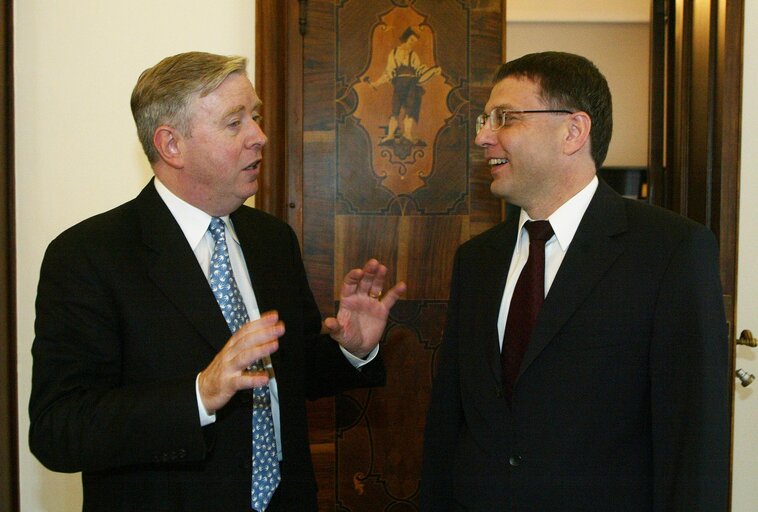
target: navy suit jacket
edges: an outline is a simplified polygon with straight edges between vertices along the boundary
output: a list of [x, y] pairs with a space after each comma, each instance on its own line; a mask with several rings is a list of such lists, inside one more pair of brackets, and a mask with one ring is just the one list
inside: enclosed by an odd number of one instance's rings
[[[29, 440], [32, 451], [46, 467], [56, 471], [83, 472], [84, 511], [216, 510], [250, 510], [251, 413], [250, 392], [240, 392], [218, 413], [215, 424], [200, 427], [194, 381], [231, 335], [191, 247], [151, 181], [133, 201], [70, 228], [51, 243], [43, 260], [38, 291], [32, 393], [29, 407], [31, 420]], [[305, 401], [359, 386], [383, 384], [385, 371], [380, 357], [359, 371], [352, 367], [329, 336], [320, 335], [321, 318], [306, 278], [296, 237], [288, 225], [262, 212], [243, 206], [231, 215], [261, 311], [277, 310], [287, 329], [272, 360], [278, 383], [283, 461], [278, 510], [316, 510], [316, 486], [309, 450]]]
[[584, 216], [541, 309], [516, 382], [511, 406], [503, 395], [497, 325], [500, 304], [517, 233], [518, 215], [463, 244], [456, 253], [449, 310], [426, 427], [421, 498], [423, 511], [635, 511], [726, 511], [729, 469], [730, 421], [727, 331], [719, 277], [717, 244], [710, 230], [671, 212], [621, 197], [601, 182]]

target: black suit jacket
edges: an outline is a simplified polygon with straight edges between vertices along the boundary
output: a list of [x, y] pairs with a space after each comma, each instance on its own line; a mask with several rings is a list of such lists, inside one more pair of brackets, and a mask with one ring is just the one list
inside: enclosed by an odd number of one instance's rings
[[[88, 511], [216, 510], [231, 511], [250, 510], [251, 413], [250, 392], [240, 392], [218, 414], [214, 425], [200, 427], [194, 381], [231, 335], [189, 244], [151, 182], [137, 198], [115, 209], [85, 221], [64, 232], [50, 244], [43, 261], [38, 292], [31, 406], [30, 449], [46, 467], [56, 471], [83, 472], [84, 509]], [[240, 241], [260, 310], [277, 310], [287, 329], [272, 360], [278, 384], [283, 458], [281, 483], [273, 510], [316, 510], [316, 485], [309, 451], [305, 401], [353, 387], [382, 384], [385, 370], [379, 358], [358, 372], [349, 364], [332, 339], [320, 334], [321, 318], [308, 285], [296, 237], [287, 225], [260, 211], [242, 207], [230, 216]]]
[[513, 392], [512, 407], [503, 395], [496, 321], [516, 237], [518, 215], [460, 246], [456, 256], [448, 318], [427, 421], [422, 482], [422, 511], [452, 511], [720, 511], [727, 509], [730, 419], [728, 393], [727, 333], [719, 277], [717, 248], [713, 234], [702, 226], [667, 211], [622, 198], [601, 182], [582, 220], [540, 312]]

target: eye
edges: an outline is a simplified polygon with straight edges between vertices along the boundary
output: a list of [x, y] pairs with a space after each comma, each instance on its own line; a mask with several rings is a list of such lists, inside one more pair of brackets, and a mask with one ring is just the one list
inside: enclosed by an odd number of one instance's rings
[[234, 127], [238, 127], [241, 123], [242, 122], [238, 119], [234, 119], [229, 122], [228, 126], [234, 128]]
[[252, 120], [255, 122], [260, 125], [262, 123], [263, 119], [262, 115], [260, 113], [254, 112], [252, 116]]
[[510, 112], [506, 110], [502, 110], [499, 112], [502, 125], [506, 125], [516, 120], [517, 118]]

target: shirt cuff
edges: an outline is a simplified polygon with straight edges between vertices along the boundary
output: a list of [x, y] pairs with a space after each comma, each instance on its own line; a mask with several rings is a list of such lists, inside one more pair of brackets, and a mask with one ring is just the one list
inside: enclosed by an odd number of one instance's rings
[[356, 369], [360, 369], [361, 367], [366, 365], [372, 361], [377, 356], [379, 349], [379, 344], [367, 355], [365, 359], [360, 358], [352, 354], [340, 345], [339, 347], [347, 359]]
[[195, 386], [197, 403], [200, 422], [201, 427], [203, 427], [215, 423], [216, 419], [215, 411], [213, 414], [209, 414], [202, 402], [200, 395], [199, 388], [199, 375], [196, 377]]

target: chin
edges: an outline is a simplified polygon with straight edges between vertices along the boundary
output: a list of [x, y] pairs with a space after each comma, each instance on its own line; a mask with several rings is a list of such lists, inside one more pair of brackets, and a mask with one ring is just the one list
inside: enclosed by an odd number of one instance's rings
[[507, 200], [508, 192], [506, 188], [502, 184], [495, 182], [491, 182], [490, 189], [491, 193], [495, 196], [501, 199]]
[[252, 181], [254, 182], [246, 183], [244, 186], [240, 187], [240, 196], [242, 197], [249, 198], [255, 195], [258, 191], [258, 185], [257, 180]]

